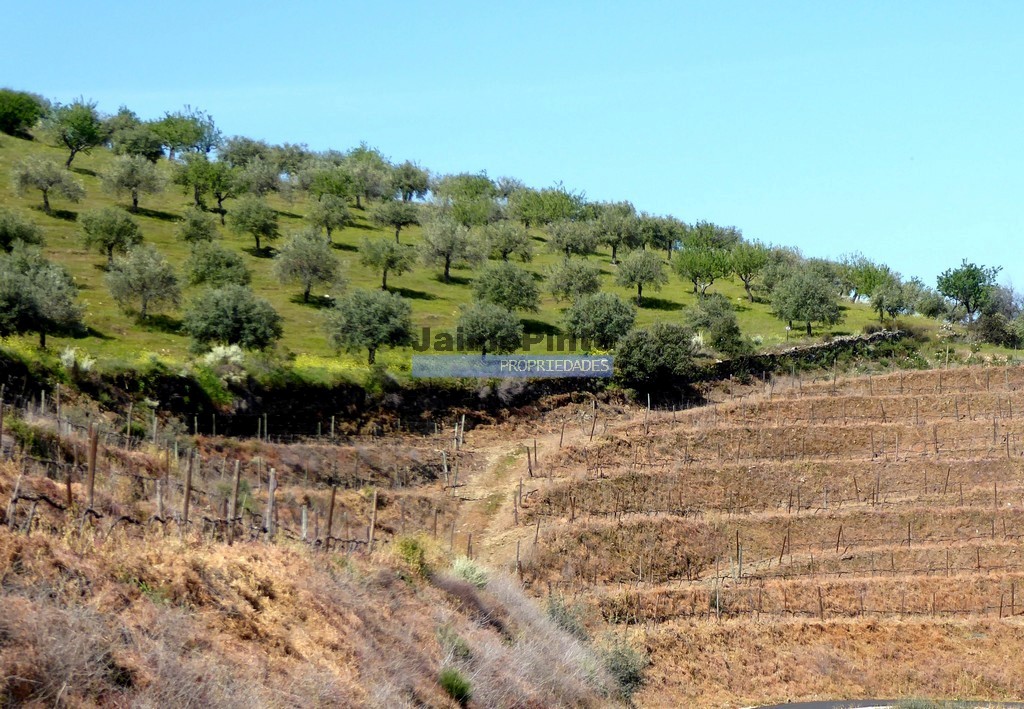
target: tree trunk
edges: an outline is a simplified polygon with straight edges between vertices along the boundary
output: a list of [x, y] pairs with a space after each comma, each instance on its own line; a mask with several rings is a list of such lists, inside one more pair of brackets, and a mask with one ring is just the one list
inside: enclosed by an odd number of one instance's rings
[[450, 281], [450, 276], [451, 258], [449, 257], [445, 258], [444, 272], [443, 276], [445, 284]]
[[113, 259], [113, 253], [114, 247], [110, 246], [107, 250], [108, 260], [108, 269], [112, 269], [114, 264]]
[[806, 332], [807, 336], [811, 336], [812, 334], [811, 322], [809, 320], [806, 325]]
[[375, 364], [375, 360], [376, 348], [370, 347], [368, 350], [368, 364], [371, 365]]
[[42, 328], [39, 331], [39, 349], [46, 349], [46, 330]]
[[148, 299], [144, 296], [141, 300], [140, 315], [140, 320], [146, 320], [147, 316], [148, 303]]
[[260, 236], [258, 235], [254, 235], [255, 240], [256, 244], [256, 251], [259, 252], [261, 251], [261, 245]]
[[642, 284], [638, 283], [637, 288], [637, 303], [638, 307], [642, 306]]
[[612, 243], [611, 246], [612, 251], [611, 256], [611, 264], [617, 264], [617, 244]]
[[395, 236], [396, 244], [400, 244], [400, 236], [401, 226], [397, 226], [395, 232]]
[[44, 189], [40, 191], [42, 191], [43, 201], [43, 206], [44, 212], [48, 215], [52, 213], [51, 207], [48, 198], [48, 190]]
[[138, 213], [138, 189], [133, 189], [131, 193], [132, 199], [132, 204], [131, 213]]
[[748, 281], [744, 281], [744, 286], [750, 302], [752, 303], [754, 302], [754, 298], [752, 294], [752, 290], [750, 285]]
[[197, 208], [201, 208], [202, 206], [201, 194], [199, 186], [194, 186], [193, 188], [194, 206]]
[[382, 278], [382, 290], [387, 291], [387, 276], [388, 270], [384, 268]]
[[327, 227], [326, 225], [327, 241], [330, 245], [331, 244], [333, 243], [332, 236], [332, 227], [328, 225]]
[[359, 194], [356, 194], [356, 205], [355, 205], [357, 209], [363, 209], [361, 202], [361, 198]]
[[69, 170], [73, 160], [77, 152], [75, 149], [71, 149], [69, 156], [65, 164], [65, 169]]
[[303, 295], [303, 303], [308, 303], [309, 298], [311, 289], [311, 284], [307, 284], [304, 290]]

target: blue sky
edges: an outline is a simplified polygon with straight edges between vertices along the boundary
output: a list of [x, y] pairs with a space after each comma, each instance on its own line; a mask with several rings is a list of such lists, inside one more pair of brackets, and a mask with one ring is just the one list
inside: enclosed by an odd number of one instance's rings
[[964, 259], [1004, 268], [1002, 280], [1024, 288], [1021, 201], [1024, 190], [1024, 2], [649, 2], [391, 3], [305, 2], [289, 8], [278, 2], [179, 2], [170, 3], [91, 2], [86, 9], [67, 3], [8, 6], [0, 51], [0, 83], [66, 101], [83, 94], [111, 113], [124, 103], [147, 119], [189, 104], [209, 112], [226, 134], [345, 150], [365, 140], [396, 161], [412, 159], [436, 172], [485, 171], [493, 177], [510, 174], [537, 188], [560, 182], [597, 200], [627, 199], [648, 212], [736, 225], [750, 238], [799, 247], [806, 255], [835, 257], [855, 249], [934, 286], [936, 274]]

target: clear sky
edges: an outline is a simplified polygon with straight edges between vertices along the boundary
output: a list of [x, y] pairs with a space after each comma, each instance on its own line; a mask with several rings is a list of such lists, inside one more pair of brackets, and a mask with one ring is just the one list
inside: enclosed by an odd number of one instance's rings
[[1021, 201], [1024, 185], [1024, 2], [867, 1], [751, 2], [318, 2], [63, 2], [10, 4], [3, 10], [0, 47], [0, 84], [65, 101], [84, 95], [112, 113], [123, 103], [148, 119], [189, 104], [210, 113], [226, 134], [346, 150], [364, 140], [394, 160], [413, 159], [434, 172], [486, 171], [492, 177], [512, 175], [537, 188], [560, 182], [594, 200], [630, 199], [641, 210], [739, 226], [747, 237], [800, 248], [806, 255], [835, 257], [855, 249], [934, 286], [937, 273], [966, 259], [1005, 268], [1001, 280], [1024, 286]]

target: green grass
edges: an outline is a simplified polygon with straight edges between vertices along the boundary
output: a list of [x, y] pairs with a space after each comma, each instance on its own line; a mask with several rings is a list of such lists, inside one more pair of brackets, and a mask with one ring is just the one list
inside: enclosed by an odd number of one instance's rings
[[[15, 194], [8, 177], [14, 164], [32, 153], [63, 161], [65, 152], [41, 140], [31, 141], [0, 135], [0, 207], [10, 208], [44, 227], [47, 256], [67, 266], [81, 289], [90, 335], [81, 339], [48, 338], [52, 351], [71, 345], [91, 353], [104, 366], [131, 365], [155, 355], [170, 364], [188, 361], [188, 338], [174, 331], [182, 312], [172, 312], [157, 325], [141, 325], [115, 307], [103, 281], [105, 258], [82, 247], [77, 214], [105, 205], [128, 206], [128, 197], [116, 197], [103, 191], [100, 178], [115, 157], [102, 148], [76, 157], [72, 168], [88, 193], [78, 205], [54, 196], [51, 200], [56, 216], [44, 215], [39, 193]], [[299, 287], [280, 285], [271, 273], [272, 259], [252, 256], [253, 241], [221, 228], [222, 244], [241, 253], [253, 274], [253, 290], [270, 301], [285, 319], [281, 350], [296, 355], [295, 368], [307, 379], [328, 382], [365, 373], [365, 354], [337, 355], [329, 346], [321, 330], [322, 312], [313, 305], [302, 305]], [[389, 277], [389, 286], [411, 299], [416, 328], [453, 330], [460, 306], [471, 301], [474, 269], [452, 269], [453, 283], [441, 283], [439, 268], [418, 265], [411, 273]], [[156, 246], [174, 265], [183, 264], [189, 248], [174, 237], [175, 221], [191, 204], [181, 188], [169, 183], [161, 194], [141, 196], [138, 220], [146, 241]], [[379, 275], [358, 264], [358, 248], [362, 238], [393, 238], [393, 231], [376, 228], [370, 220], [370, 211], [353, 210], [357, 223], [333, 235], [348, 287], [379, 288]], [[736, 305], [741, 329], [750, 336], [760, 336], [764, 349], [787, 344], [785, 326], [771, 314], [769, 304], [747, 302], [741, 284], [731, 279], [715, 283], [709, 291], [722, 293]], [[682, 322], [696, 298], [674, 274], [667, 287], [645, 294], [646, 307], [639, 309], [638, 324], [642, 326], [661, 321]], [[827, 335], [857, 333], [877, 317], [865, 304], [845, 303], [845, 322], [832, 328], [815, 328], [812, 340]], [[526, 316], [527, 332], [556, 332], [566, 305], [545, 294], [539, 311]], [[289, 202], [274, 194], [269, 201], [281, 214], [282, 239], [303, 226], [307, 203], [303, 195]], [[534, 230], [536, 258], [525, 267], [541, 275], [561, 257], [546, 251], [544, 233]], [[604, 289], [628, 298], [635, 292], [615, 286], [609, 249], [590, 257], [601, 266]], [[411, 350], [378, 353], [378, 360], [392, 370], [407, 371]], [[419, 244], [422, 230], [414, 227], [402, 230], [403, 243]], [[9, 345], [22, 350], [30, 347], [34, 337], [10, 338]], [[169, 177], [171, 165], [161, 160], [158, 168]], [[196, 290], [185, 289], [186, 303]], [[230, 213], [233, 200], [225, 204]]]

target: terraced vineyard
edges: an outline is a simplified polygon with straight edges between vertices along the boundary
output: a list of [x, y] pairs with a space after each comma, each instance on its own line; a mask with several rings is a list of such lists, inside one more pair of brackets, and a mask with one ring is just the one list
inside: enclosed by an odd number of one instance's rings
[[640, 698], [643, 704], [735, 705], [772, 700], [890, 696], [1005, 698], [1024, 694], [1024, 544], [1024, 369], [993, 367], [890, 374], [882, 377], [761, 384], [746, 395], [688, 411], [642, 412], [612, 420], [597, 407], [592, 423], [548, 434], [550, 452], [516, 510], [523, 543], [531, 550], [522, 563], [523, 579], [538, 592], [557, 592], [584, 605], [591, 618], [645, 643], [652, 655], [651, 681]]

